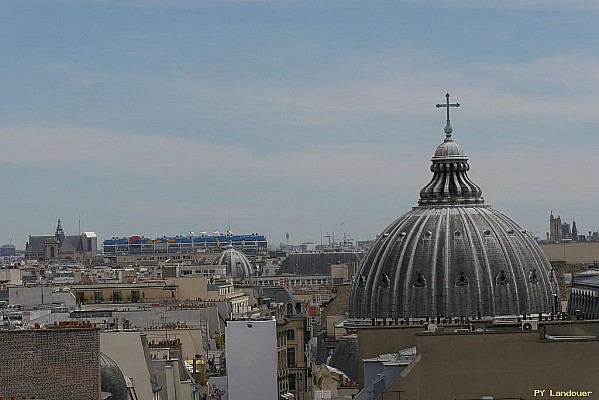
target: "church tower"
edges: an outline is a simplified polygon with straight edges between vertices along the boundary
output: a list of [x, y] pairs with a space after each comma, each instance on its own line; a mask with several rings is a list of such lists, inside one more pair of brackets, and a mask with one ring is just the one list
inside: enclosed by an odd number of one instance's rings
[[549, 240], [556, 243], [561, 242], [563, 239], [563, 232], [561, 218], [560, 216], [554, 217], [553, 213], [551, 211], [550, 218], [550, 235]]

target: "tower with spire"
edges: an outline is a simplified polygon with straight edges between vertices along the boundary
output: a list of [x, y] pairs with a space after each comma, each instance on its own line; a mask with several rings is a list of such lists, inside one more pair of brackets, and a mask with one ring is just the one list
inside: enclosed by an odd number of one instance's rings
[[55, 232], [55, 236], [58, 240], [59, 241], [59, 245], [62, 245], [63, 242], [65, 237], [64, 231], [61, 225], [61, 221], [59, 217], [57, 224], [56, 230]]

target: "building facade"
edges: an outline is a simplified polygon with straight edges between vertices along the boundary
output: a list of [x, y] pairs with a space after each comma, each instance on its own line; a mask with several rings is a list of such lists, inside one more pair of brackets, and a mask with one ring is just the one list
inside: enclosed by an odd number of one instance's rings
[[7, 399], [18, 398], [56, 400], [70, 399], [75, 400], [98, 400], [100, 396], [100, 338], [99, 330], [95, 328], [71, 327], [60, 329], [9, 330], [0, 332], [0, 397]]
[[225, 340], [227, 363], [228, 400], [255, 400], [278, 399], [277, 382], [277, 343], [276, 322], [274, 318], [266, 318], [259, 320], [227, 320]]
[[202, 251], [219, 249], [231, 244], [237, 249], [241, 250], [249, 254], [256, 254], [266, 251], [268, 246], [266, 236], [257, 233], [234, 235], [229, 231], [224, 234], [216, 232], [210, 235], [203, 231], [200, 235], [191, 234], [186, 236], [181, 235], [152, 238], [147, 238], [143, 236], [134, 235], [129, 237], [114, 237], [104, 240], [103, 245], [104, 254], [138, 254], [161, 253], [183, 253], [187, 252], [192, 253]]

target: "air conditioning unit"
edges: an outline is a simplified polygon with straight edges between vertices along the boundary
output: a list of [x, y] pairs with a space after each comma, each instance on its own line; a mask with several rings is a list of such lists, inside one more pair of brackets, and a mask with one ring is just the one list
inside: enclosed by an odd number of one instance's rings
[[522, 331], [523, 330], [530, 331], [534, 331], [538, 330], [538, 320], [525, 320], [521, 322]]

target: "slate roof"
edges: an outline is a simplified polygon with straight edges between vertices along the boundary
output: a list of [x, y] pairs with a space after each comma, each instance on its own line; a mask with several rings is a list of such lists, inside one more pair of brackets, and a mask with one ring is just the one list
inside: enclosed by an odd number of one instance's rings
[[593, 288], [599, 288], [599, 275], [583, 276], [585, 275], [581, 276], [575, 275], [573, 281], [573, 286], [576, 287], [585, 286]]
[[278, 275], [286, 273], [300, 275], [330, 275], [331, 271], [331, 265], [340, 264], [359, 263], [363, 254], [352, 252], [321, 252], [319, 253], [291, 253], [283, 262], [281, 267], [278, 271]]
[[[71, 254], [76, 252], [83, 251], [83, 244], [82, 237], [78, 235], [71, 235], [63, 237], [62, 243], [59, 243], [59, 251], [63, 254]], [[53, 235], [49, 235], [45, 236], [29, 236], [30, 252], [40, 254], [44, 253], [44, 244], [46, 239], [51, 238], [57, 237]]]
[[272, 303], [284, 303], [291, 302], [295, 301], [294, 297], [290, 290], [286, 287], [265, 287], [263, 290], [264, 297], [269, 297]]
[[356, 381], [358, 380], [358, 341], [357, 336], [353, 335], [349, 336], [345, 336], [340, 339], [328, 363], [332, 367], [336, 368], [344, 372], [351, 380]]

